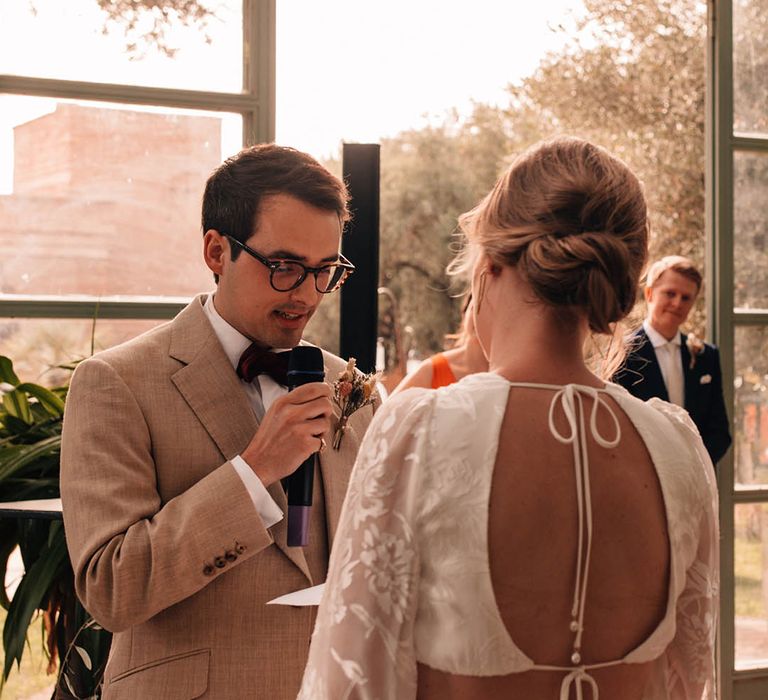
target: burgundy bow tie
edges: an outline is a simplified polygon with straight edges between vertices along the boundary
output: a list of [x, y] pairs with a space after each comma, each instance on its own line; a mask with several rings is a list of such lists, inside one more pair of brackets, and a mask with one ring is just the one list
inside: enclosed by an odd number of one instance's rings
[[257, 343], [252, 343], [241, 355], [237, 368], [237, 375], [246, 382], [252, 382], [259, 374], [266, 374], [279, 384], [287, 387], [287, 373], [290, 351], [275, 353]]

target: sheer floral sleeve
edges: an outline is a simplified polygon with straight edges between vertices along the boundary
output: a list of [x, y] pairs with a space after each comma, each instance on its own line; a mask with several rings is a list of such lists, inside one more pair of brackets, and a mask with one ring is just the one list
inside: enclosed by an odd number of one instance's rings
[[299, 698], [305, 700], [382, 699], [405, 700], [416, 695], [416, 665], [413, 643], [413, 627], [416, 611], [419, 568], [419, 558], [414, 536], [420, 465], [423, 461], [435, 393], [428, 390], [410, 390], [390, 399], [377, 413], [367, 432], [360, 449], [334, 541], [328, 577], [312, 640], [309, 658]]
[[694, 446], [700, 468], [690, 488], [696, 491], [694, 500], [700, 504], [698, 522], [694, 521], [695, 529], [684, 534], [691, 539], [684, 548], [692, 554], [687, 561], [683, 588], [677, 600], [674, 637], [665, 653], [665, 674], [666, 696], [669, 700], [712, 699], [716, 698], [715, 644], [719, 604], [719, 548], [718, 499], [714, 468], [697, 430], [688, 413], [683, 409], [664, 402], [652, 400], [654, 407], [671, 418], [688, 443]]

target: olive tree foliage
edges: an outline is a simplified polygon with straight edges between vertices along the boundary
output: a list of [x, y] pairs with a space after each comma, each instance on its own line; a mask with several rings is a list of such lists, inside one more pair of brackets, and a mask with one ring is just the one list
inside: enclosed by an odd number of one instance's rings
[[[478, 105], [470, 118], [462, 121], [454, 117], [443, 124], [399, 135], [382, 143], [382, 283], [397, 293], [401, 326], [413, 327], [413, 350], [422, 357], [442, 348], [444, 335], [457, 325], [459, 302], [450, 298], [444, 267], [451, 257], [450, 243], [458, 214], [476, 204], [515, 155], [539, 139], [565, 134], [586, 138], [603, 146], [626, 161], [644, 182], [651, 214], [651, 257], [675, 253], [689, 256], [704, 266], [704, 133], [706, 4], [695, 0], [585, 0], [585, 12], [562, 50], [546, 55], [533, 75], [510, 87], [508, 104], [498, 107]], [[700, 307], [692, 318], [694, 329], [703, 332], [703, 313]]]
[[[211, 22], [216, 19], [216, 10], [219, 0], [92, 0], [104, 13], [102, 32], [106, 34], [113, 30], [124, 34], [126, 53], [130, 59], [138, 59], [153, 51], [159, 52], [170, 58], [174, 57], [178, 50], [174, 45], [173, 32], [182, 26], [201, 33], [209, 44], [210, 38], [207, 32]], [[36, 0], [30, 0], [31, 10], [36, 11]]]
[[213, 2], [203, 2], [199, 0], [94, 0], [105, 14], [104, 33], [115, 27], [125, 33], [126, 51], [130, 56], [137, 58], [152, 50], [158, 51], [171, 58], [175, 55], [178, 49], [174, 47], [170, 36], [173, 30], [180, 26], [192, 28], [200, 32], [210, 41], [206, 32], [210, 22], [215, 16], [215, 7]]
[[[533, 76], [511, 92], [518, 101], [540, 111], [555, 132], [581, 136], [598, 143], [627, 162], [643, 181], [649, 206], [651, 227], [650, 260], [669, 254], [687, 255], [703, 270], [704, 258], [705, 88], [706, 4], [690, 0], [585, 0], [586, 16], [579, 24], [577, 32], [563, 52], [547, 56]], [[701, 335], [704, 331], [703, 294], [688, 324]]]
[[[381, 329], [385, 345], [394, 339], [393, 323], [399, 323], [402, 340], [421, 356], [443, 347], [446, 335], [458, 327], [460, 302], [456, 299], [467, 287], [460, 279], [453, 284], [444, 271], [457, 249], [457, 217], [473, 207], [491, 186], [505, 163], [513, 140], [502, 112], [479, 105], [470, 119], [462, 121], [454, 114], [442, 124], [404, 133], [382, 142], [381, 165], [381, 285], [390, 290], [398, 301], [397, 311]], [[393, 358], [394, 348], [388, 345], [387, 356]]]

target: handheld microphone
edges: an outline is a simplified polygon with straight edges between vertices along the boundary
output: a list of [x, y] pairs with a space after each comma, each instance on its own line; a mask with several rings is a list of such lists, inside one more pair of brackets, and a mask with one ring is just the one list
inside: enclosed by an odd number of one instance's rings
[[[308, 545], [310, 516], [313, 496], [313, 482], [316, 453], [305, 460], [286, 480], [286, 486], [288, 505], [287, 542], [288, 546], [304, 546]], [[289, 391], [299, 386], [313, 382], [323, 382], [325, 374], [322, 352], [318, 347], [300, 346], [295, 348], [290, 352], [287, 374], [287, 383]]]

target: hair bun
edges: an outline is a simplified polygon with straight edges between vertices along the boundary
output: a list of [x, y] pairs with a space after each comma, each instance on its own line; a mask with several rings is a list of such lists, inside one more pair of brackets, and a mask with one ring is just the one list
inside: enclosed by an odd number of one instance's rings
[[545, 234], [531, 240], [521, 252], [519, 268], [538, 297], [554, 306], [575, 306], [586, 310], [590, 327], [595, 332], [605, 333], [610, 331], [610, 324], [623, 318], [633, 307], [636, 285], [631, 270], [630, 252], [623, 240], [612, 233], [599, 231], [564, 234]]
[[537, 144], [519, 156], [477, 207], [460, 218], [460, 225], [471, 241], [495, 262], [515, 266], [530, 283], [535, 294], [543, 301], [555, 307], [580, 311], [587, 317], [592, 330], [601, 333], [611, 333], [610, 324], [624, 318], [635, 302], [637, 284], [646, 259], [648, 236], [647, 207], [641, 183], [624, 163], [600, 147], [578, 138], [562, 137]]

